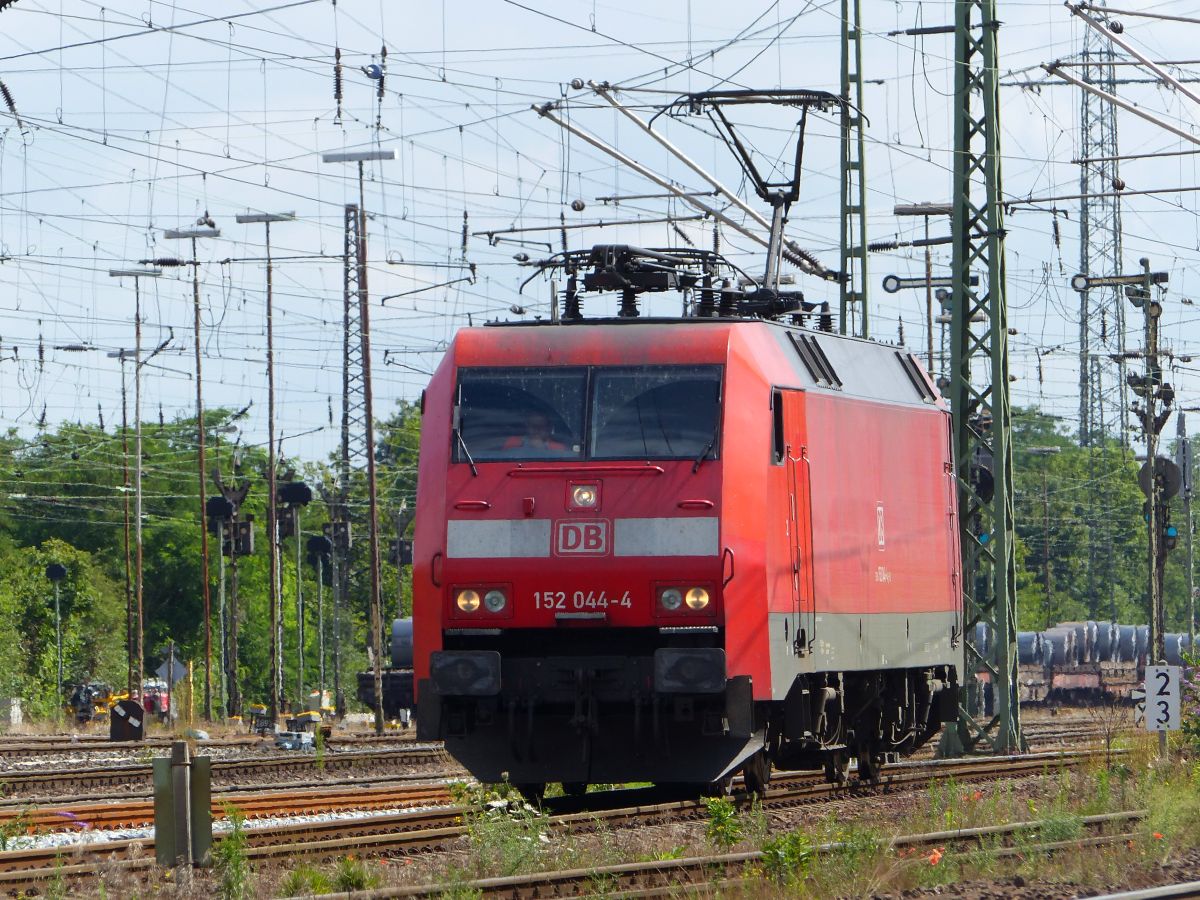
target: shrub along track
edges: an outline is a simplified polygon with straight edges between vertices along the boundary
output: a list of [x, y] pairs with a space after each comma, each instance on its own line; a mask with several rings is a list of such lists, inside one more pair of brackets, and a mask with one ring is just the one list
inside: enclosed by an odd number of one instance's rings
[[[311, 863], [336, 860], [346, 855], [369, 856], [412, 853], [444, 847], [466, 834], [462, 807], [444, 807], [436, 809], [247, 829], [249, 860], [262, 863], [300, 857]], [[828, 785], [811, 773], [780, 773], [761, 803], [764, 809], [778, 809], [844, 799], [858, 794], [919, 791], [938, 778], [952, 777], [961, 783], [1040, 773], [1061, 766], [1079, 765], [1097, 755], [1093, 750], [1064, 753], [904, 764], [890, 768], [879, 784]], [[103, 869], [118, 869], [132, 873], [153, 868], [153, 840], [102, 841], [46, 850], [0, 852], [0, 892], [11, 893], [43, 889], [51, 881], [94, 878]], [[702, 819], [707, 807], [696, 799], [564, 813], [548, 816], [549, 827], [585, 833], [601, 826], [641, 825]], [[615, 791], [608, 794], [593, 794], [584, 799], [623, 801], [633, 792]]]
[[[471, 896], [523, 898], [527, 897], [590, 896], [599, 892], [646, 897], [678, 897], [682, 892], [743, 891], [755, 895], [763, 884], [745, 880], [750, 871], [761, 868], [764, 856], [760, 850], [670, 860], [629, 863], [581, 869], [474, 880], [452, 885], [441, 884], [382, 889], [354, 894], [360, 899], [443, 896], [449, 887]], [[1131, 840], [1136, 834], [1107, 832], [1108, 827], [1123, 828], [1143, 817], [1145, 811], [1130, 811], [1082, 818], [1083, 827], [1100, 833], [1076, 840], [1038, 843], [1025, 841], [1019, 847], [995, 843], [1038, 834], [1041, 823], [1028, 822], [899, 836], [889, 844], [894, 849], [939, 847], [987, 853], [993, 857], [1033, 852], [1047, 853], [1087, 846], [1100, 846]], [[836, 852], [846, 846], [837, 842], [812, 847], [815, 854]]]

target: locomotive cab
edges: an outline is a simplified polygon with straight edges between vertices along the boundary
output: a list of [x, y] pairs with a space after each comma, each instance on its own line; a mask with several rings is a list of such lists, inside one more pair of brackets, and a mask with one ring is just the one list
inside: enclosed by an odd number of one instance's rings
[[753, 786], [765, 784], [771, 764], [821, 766], [840, 778], [851, 755], [871, 775], [886, 752], [909, 752], [933, 735], [952, 707], [960, 622], [953, 484], [946, 411], [911, 358], [888, 347], [758, 320], [635, 319], [461, 329], [424, 395], [414, 559], [414, 629], [419, 739], [444, 740], [448, 751], [479, 779], [539, 787], [545, 783], [720, 783], [741, 768]]

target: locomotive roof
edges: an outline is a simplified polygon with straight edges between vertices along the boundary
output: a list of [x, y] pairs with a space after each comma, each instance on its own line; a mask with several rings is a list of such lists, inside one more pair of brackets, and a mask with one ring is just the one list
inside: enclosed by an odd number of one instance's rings
[[[777, 386], [819, 391], [879, 401], [946, 408], [917, 358], [907, 348], [769, 320], [749, 318], [638, 317], [634, 318], [592, 318], [554, 323], [547, 321], [495, 322], [483, 327], [460, 329], [454, 340], [456, 365], [555, 365], [588, 364], [587, 357], [603, 358], [604, 364], [641, 365], [652, 363], [725, 362], [730, 355], [732, 336], [745, 337], [751, 353], [740, 354]], [[683, 344], [673, 344], [664, 340], [668, 334], [689, 336]], [[537, 340], [553, 336], [565, 338], [565, 346]], [[628, 336], [614, 343], [611, 339], [618, 328]]]

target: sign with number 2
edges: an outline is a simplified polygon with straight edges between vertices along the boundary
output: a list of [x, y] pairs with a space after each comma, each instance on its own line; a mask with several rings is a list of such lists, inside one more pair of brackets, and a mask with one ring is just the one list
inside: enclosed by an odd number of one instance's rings
[[1180, 668], [1176, 666], [1147, 666], [1145, 682], [1145, 729], [1151, 731], [1179, 730], [1180, 726]]

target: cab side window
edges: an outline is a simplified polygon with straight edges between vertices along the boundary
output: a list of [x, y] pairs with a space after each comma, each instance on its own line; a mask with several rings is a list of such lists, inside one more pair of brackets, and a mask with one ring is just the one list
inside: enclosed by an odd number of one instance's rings
[[778, 465], [782, 464], [786, 455], [786, 443], [784, 429], [783, 398], [781, 391], [773, 390], [771, 399], [773, 432], [773, 464]]

